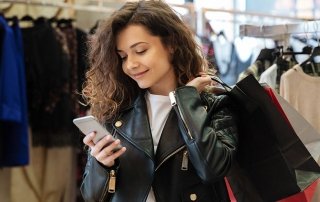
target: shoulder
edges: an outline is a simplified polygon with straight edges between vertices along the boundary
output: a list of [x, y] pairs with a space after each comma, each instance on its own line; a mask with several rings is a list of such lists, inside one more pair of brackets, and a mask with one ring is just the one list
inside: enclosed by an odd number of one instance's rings
[[238, 113], [240, 113], [238, 104], [237, 103], [227, 92], [220, 94], [215, 94], [207, 92], [202, 92], [200, 95], [200, 96], [204, 106], [205, 105], [207, 109], [208, 113], [212, 113], [214, 114], [220, 112], [224, 114], [229, 114], [233, 116], [237, 116]]
[[209, 107], [213, 106], [214, 105], [231, 105], [232, 103], [230, 96], [226, 93], [216, 94], [208, 92], [202, 92], [200, 95], [201, 99], [204, 103], [206, 105]]

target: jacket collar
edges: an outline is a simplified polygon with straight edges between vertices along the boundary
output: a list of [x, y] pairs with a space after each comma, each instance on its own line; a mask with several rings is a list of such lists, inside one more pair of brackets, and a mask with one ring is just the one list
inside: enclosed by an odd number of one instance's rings
[[[144, 96], [144, 93], [140, 93], [140, 94], [135, 101], [132, 106], [123, 111], [120, 115], [115, 121], [113, 125], [117, 126], [114, 128], [126, 139], [135, 146], [146, 153], [149, 157], [153, 158], [154, 154], [153, 147], [153, 142], [151, 132], [149, 125], [148, 115], [147, 108]], [[116, 123], [120, 121], [122, 126], [118, 127]]]

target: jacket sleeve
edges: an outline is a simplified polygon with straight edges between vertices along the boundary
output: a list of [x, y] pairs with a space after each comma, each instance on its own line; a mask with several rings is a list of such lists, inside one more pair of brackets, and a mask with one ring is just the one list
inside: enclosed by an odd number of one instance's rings
[[111, 170], [116, 169], [115, 167], [109, 168], [107, 168], [99, 163], [94, 157], [90, 155], [90, 152], [88, 152], [87, 164], [86, 165], [82, 183], [80, 188], [81, 194], [83, 198], [86, 202], [107, 201], [108, 200], [105, 199], [110, 198], [110, 193], [108, 193], [108, 187], [110, 175]]
[[238, 141], [237, 136], [236, 118], [234, 113], [232, 111], [230, 98], [226, 95], [216, 96], [212, 94], [207, 94], [201, 98], [195, 87], [185, 86], [177, 89], [170, 98], [179, 118], [179, 126], [189, 151], [189, 157], [199, 176], [204, 182], [211, 183], [224, 177], [230, 168], [234, 159]]

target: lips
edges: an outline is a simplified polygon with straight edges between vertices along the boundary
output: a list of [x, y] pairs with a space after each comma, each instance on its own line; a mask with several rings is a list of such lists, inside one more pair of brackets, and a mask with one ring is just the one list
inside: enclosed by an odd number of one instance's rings
[[148, 70], [134, 74], [132, 74], [132, 75], [134, 79], [138, 79], [144, 76], [148, 71]]

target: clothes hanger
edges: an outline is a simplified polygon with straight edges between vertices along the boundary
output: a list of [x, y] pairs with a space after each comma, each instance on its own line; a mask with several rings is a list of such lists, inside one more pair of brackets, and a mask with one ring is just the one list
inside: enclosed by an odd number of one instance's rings
[[311, 53], [309, 57], [303, 62], [299, 65], [301, 66], [303, 71], [308, 74], [314, 76], [320, 76], [320, 68], [318, 67], [320, 64], [320, 63], [317, 63], [314, 61], [315, 57], [320, 56], [320, 46], [317, 46], [313, 48]]
[[315, 33], [315, 37], [318, 43], [318, 45], [312, 49], [312, 50], [308, 58], [303, 62], [300, 65], [305, 73], [309, 74], [313, 76], [320, 76], [320, 64], [317, 60], [316, 62], [315, 59], [316, 57], [320, 57], [320, 40], [318, 34], [318, 25], [315, 21], [315, 24], [314, 24], [316, 32]]
[[72, 27], [73, 25], [72, 23], [75, 21], [72, 19], [61, 18], [63, 19], [58, 19], [57, 22], [56, 21], [58, 27]]
[[31, 15], [27, 14], [25, 15], [21, 18], [19, 20], [19, 26], [22, 28], [26, 28], [33, 27], [34, 25], [34, 19]]
[[256, 60], [257, 61], [270, 61], [272, 64], [275, 59], [276, 59], [276, 55], [274, 53], [276, 49], [274, 48], [265, 48], [261, 49], [261, 50]]
[[34, 18], [30, 15], [29, 8], [29, 4], [26, 4], [25, 10], [26, 8], [26, 14], [22, 17], [19, 19], [19, 23], [20, 27], [24, 28], [33, 27], [34, 25]]
[[311, 52], [309, 57], [303, 62], [302, 61], [301, 66], [303, 66], [311, 62], [313, 63], [314, 62], [314, 58], [317, 56], [320, 56], [320, 46], [316, 46], [318, 47], [314, 47]]
[[27, 14], [25, 15], [21, 18], [20, 17], [20, 21], [34, 21], [33, 17], [31, 15]]
[[[290, 62], [292, 64], [298, 64], [298, 62], [295, 57], [295, 55], [297, 55], [302, 54], [307, 55], [311, 54], [312, 50], [312, 47], [307, 45], [307, 46], [304, 47], [301, 52], [297, 52], [293, 51], [293, 48], [291, 47], [290, 46], [286, 48], [286, 51], [283, 51], [283, 46], [281, 46], [277, 47], [277, 48], [273, 54], [277, 55], [276, 56], [276, 65], [277, 63], [279, 67], [280, 63], [281, 65], [285, 65], [287, 62], [290, 66]], [[289, 56], [291, 57], [286, 57]]]
[[312, 50], [312, 47], [307, 45], [307, 46], [304, 47], [301, 52], [297, 52], [293, 51], [292, 47], [287, 47], [286, 51], [283, 51], [283, 46], [281, 46], [277, 47], [277, 50], [273, 53], [276, 54], [278, 56], [291, 55], [306, 54], [311, 54]]
[[217, 37], [221, 37], [220, 36], [226, 39], [227, 40], [226, 34], [225, 34], [224, 30], [221, 30], [217, 35]]

